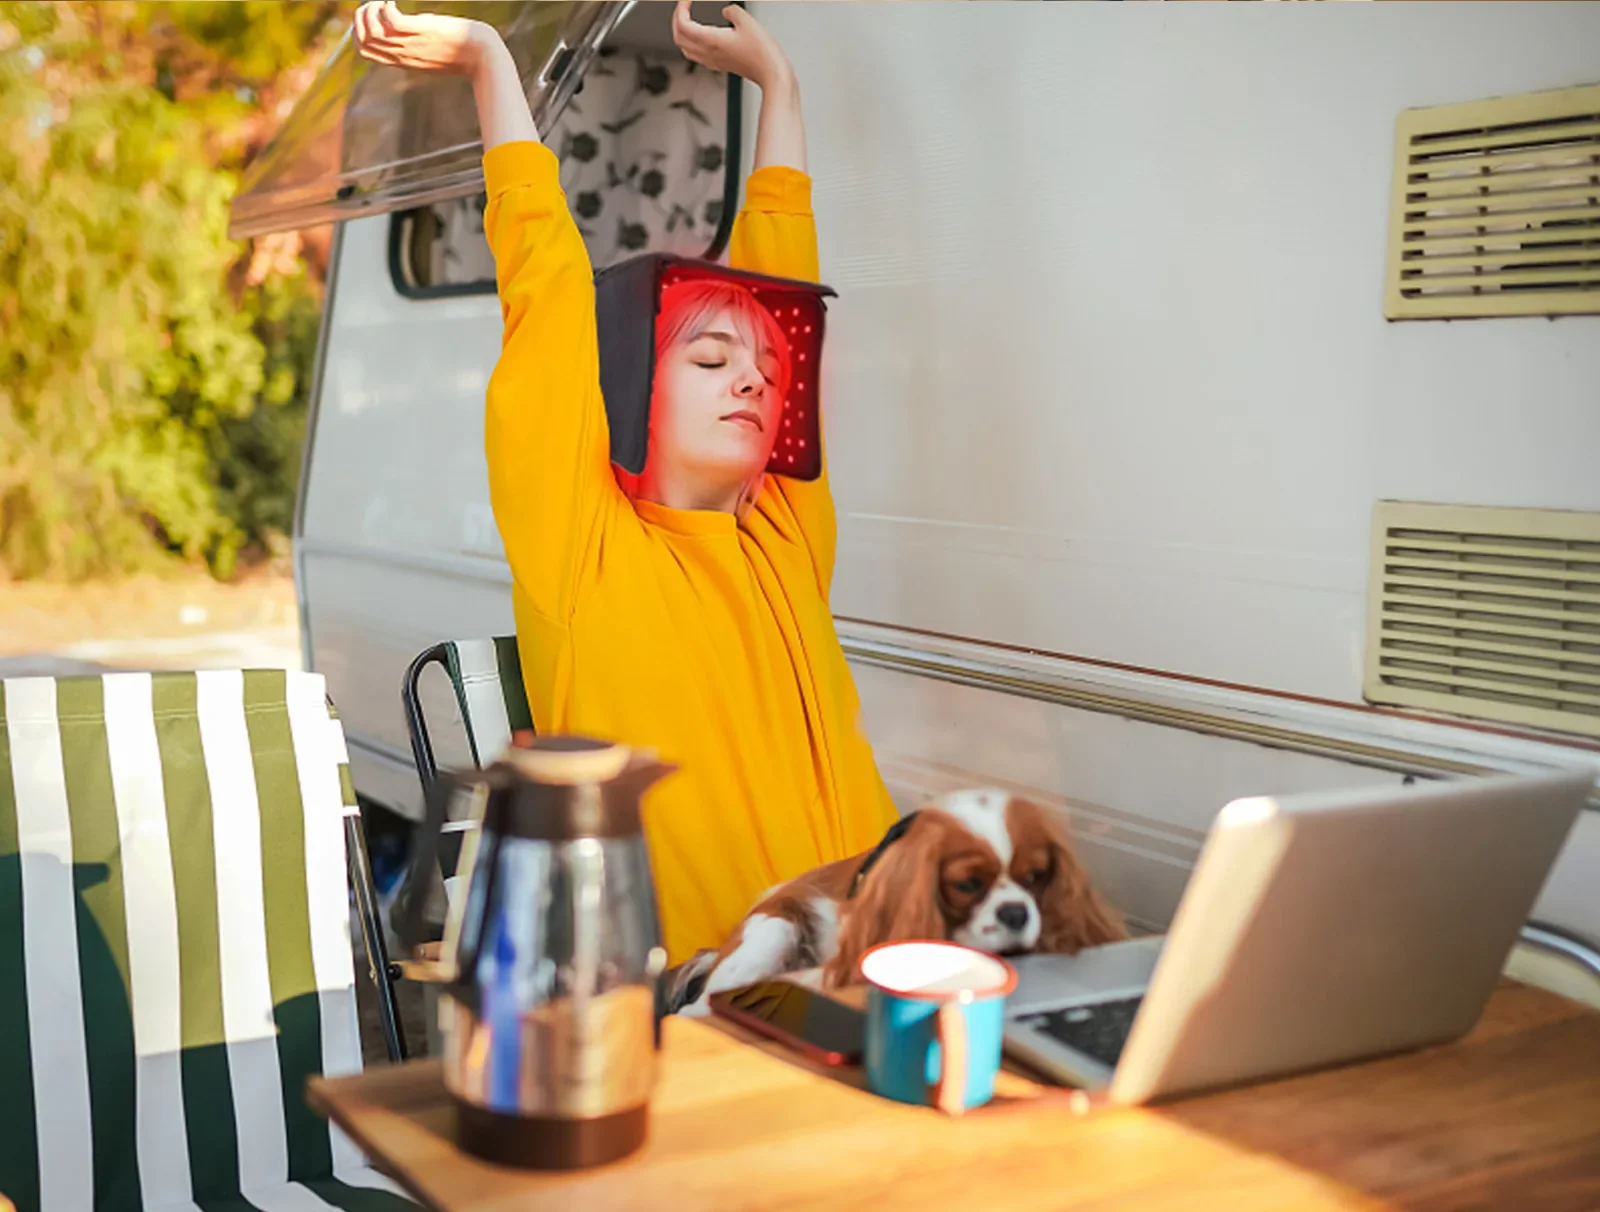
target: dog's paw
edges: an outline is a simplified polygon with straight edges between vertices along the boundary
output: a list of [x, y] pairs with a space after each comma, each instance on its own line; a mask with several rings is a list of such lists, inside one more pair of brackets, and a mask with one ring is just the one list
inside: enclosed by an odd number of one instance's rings
[[683, 1006], [676, 1012], [679, 1017], [688, 1018], [703, 1018], [709, 1016], [711, 1012], [707, 995], [703, 993], [697, 1000]]
[[679, 967], [669, 971], [663, 977], [663, 1011], [668, 1014], [683, 1013], [688, 1006], [703, 999], [707, 991], [707, 983], [717, 958], [716, 951], [703, 950]]

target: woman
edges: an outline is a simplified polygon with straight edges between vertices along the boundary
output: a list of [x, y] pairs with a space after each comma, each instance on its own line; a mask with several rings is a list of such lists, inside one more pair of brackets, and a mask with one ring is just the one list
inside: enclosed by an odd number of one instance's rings
[[[558, 159], [541, 145], [510, 54], [492, 27], [456, 17], [401, 14], [394, 5], [369, 3], [355, 15], [356, 45], [376, 63], [470, 75], [485, 149], [486, 234], [495, 259], [504, 326], [502, 353], [487, 391], [486, 443], [491, 499], [513, 577], [519, 648], [535, 723], [540, 732], [580, 732], [653, 748], [683, 770], [653, 793], [645, 824], [671, 963], [721, 944], [765, 889], [819, 865], [868, 850], [897, 817], [859, 724], [859, 702], [827, 605], [835, 552], [835, 515], [826, 477], [806, 483], [763, 474], [775, 441], [790, 373], [788, 346], [770, 314], [739, 286], [690, 282], [667, 290], [660, 319], [648, 458], [637, 482], [614, 471], [599, 380], [592, 268], [558, 183]], [[696, 24], [684, 0], [674, 12], [674, 38], [690, 60], [752, 81], [763, 93], [753, 168], [729, 247], [732, 267], [813, 282], [819, 274], [798, 90], [790, 64], [770, 35], [737, 6], [725, 10], [731, 29]]]

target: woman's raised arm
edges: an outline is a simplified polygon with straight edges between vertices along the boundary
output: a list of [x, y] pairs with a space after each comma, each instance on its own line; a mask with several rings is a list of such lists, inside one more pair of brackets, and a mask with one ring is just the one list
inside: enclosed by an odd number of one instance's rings
[[[723, 11], [730, 28], [711, 27], [691, 20], [687, 0], [680, 0], [674, 15], [674, 39], [687, 57], [710, 68], [740, 75], [761, 89], [761, 101], [753, 168], [729, 246], [729, 262], [734, 268], [807, 281], [819, 281], [817, 241], [798, 81], [789, 60], [773, 36], [742, 8], [730, 6]], [[825, 466], [822, 477], [810, 483], [772, 476], [756, 505], [781, 531], [808, 547], [821, 593], [827, 597], [834, 568], [837, 523]]]

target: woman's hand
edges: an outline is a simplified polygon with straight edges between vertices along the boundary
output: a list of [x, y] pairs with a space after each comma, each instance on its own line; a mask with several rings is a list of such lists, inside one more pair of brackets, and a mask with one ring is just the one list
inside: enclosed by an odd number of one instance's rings
[[687, 58], [713, 70], [735, 74], [756, 84], [762, 95], [753, 167], [786, 166], [806, 172], [806, 145], [798, 85], [791, 64], [774, 37], [740, 7], [730, 5], [722, 11], [733, 28], [710, 27], [692, 20], [688, 0], [678, 0], [673, 17], [674, 40]]
[[733, 28], [714, 27], [697, 22], [691, 17], [689, 0], [678, 0], [673, 17], [673, 33], [676, 44], [687, 58], [715, 71], [731, 73], [752, 81], [766, 94], [793, 83], [793, 73], [789, 61], [773, 36], [742, 8], [732, 5], [723, 9], [723, 14]]
[[356, 10], [353, 27], [356, 48], [363, 58], [381, 64], [419, 70], [472, 75], [483, 60], [488, 38], [498, 41], [497, 33], [484, 23], [459, 17], [436, 14], [404, 14], [393, 1], [369, 0]]

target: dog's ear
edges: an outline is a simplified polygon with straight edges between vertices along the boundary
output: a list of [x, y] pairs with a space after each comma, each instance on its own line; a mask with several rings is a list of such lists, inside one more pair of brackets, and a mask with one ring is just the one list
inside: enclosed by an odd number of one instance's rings
[[902, 836], [885, 849], [863, 881], [854, 898], [841, 901], [837, 950], [823, 971], [823, 987], [834, 988], [857, 982], [860, 958], [872, 947], [888, 941], [947, 938], [948, 927], [938, 905], [942, 844], [948, 830], [940, 812], [923, 809]]
[[1084, 948], [1125, 939], [1128, 935], [1122, 916], [1094, 887], [1073, 846], [1065, 821], [1037, 805], [1023, 801], [1013, 801], [1012, 811], [1030, 816], [1045, 836], [1050, 855], [1051, 868], [1049, 881], [1034, 893], [1041, 915], [1041, 934], [1036, 948], [1039, 952], [1073, 954]]

